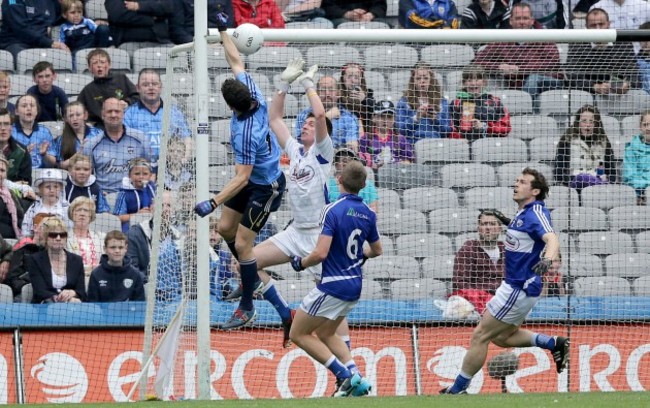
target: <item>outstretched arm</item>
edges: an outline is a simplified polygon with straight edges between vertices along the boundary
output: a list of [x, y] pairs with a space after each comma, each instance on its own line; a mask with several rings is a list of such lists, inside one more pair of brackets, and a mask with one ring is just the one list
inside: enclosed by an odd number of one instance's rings
[[276, 136], [281, 147], [285, 149], [286, 144], [291, 136], [290, 131], [283, 120], [285, 96], [289, 89], [291, 83], [303, 73], [302, 69], [304, 62], [301, 58], [291, 59], [286, 68], [281, 75], [281, 81], [278, 92], [273, 98], [269, 111], [269, 125]]
[[217, 27], [220, 33], [225, 54], [226, 60], [231, 68], [235, 76], [245, 71], [245, 68], [239, 52], [236, 47], [231, 38], [227, 33], [228, 16], [224, 13], [219, 13], [217, 16]]
[[315, 133], [316, 143], [320, 143], [328, 137], [329, 135], [327, 128], [326, 121], [325, 109], [319, 96], [315, 89], [314, 78], [318, 69], [318, 65], [314, 65], [298, 79], [305, 89], [306, 94], [312, 108], [312, 112], [315, 118], [316, 135]]

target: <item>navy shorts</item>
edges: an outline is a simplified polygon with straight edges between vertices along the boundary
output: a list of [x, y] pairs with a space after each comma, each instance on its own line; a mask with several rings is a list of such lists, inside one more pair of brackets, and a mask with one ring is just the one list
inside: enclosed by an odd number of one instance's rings
[[285, 190], [286, 182], [283, 172], [280, 177], [270, 185], [260, 185], [249, 182], [236, 196], [224, 203], [225, 206], [242, 214], [241, 225], [257, 233], [263, 228], [271, 212], [277, 211], [281, 204], [282, 197]]

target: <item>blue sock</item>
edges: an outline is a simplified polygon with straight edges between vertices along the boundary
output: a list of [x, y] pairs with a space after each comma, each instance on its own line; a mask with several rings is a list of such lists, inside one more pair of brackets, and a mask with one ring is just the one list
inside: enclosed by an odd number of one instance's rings
[[352, 350], [351, 345], [351, 340], [349, 335], [343, 335], [339, 336], [345, 343], [349, 350]]
[[359, 370], [357, 366], [354, 361], [355, 360], [351, 360], [345, 364], [346, 368], [350, 371], [351, 374], [359, 373]]
[[283, 321], [291, 319], [291, 312], [286, 301], [277, 290], [274, 284], [275, 282], [272, 278], [265, 286], [263, 291], [263, 295], [264, 299], [271, 303], [276, 310]]
[[243, 290], [241, 299], [239, 305], [240, 309], [248, 311], [253, 310], [253, 295], [255, 284], [259, 279], [257, 272], [257, 263], [255, 258], [244, 261], [240, 261], [240, 272]]
[[538, 333], [534, 333], [532, 339], [533, 346], [535, 346], [552, 351], [555, 347], [556, 341], [555, 343], [555, 338], [544, 334]]
[[466, 374], [462, 372], [457, 376], [453, 385], [449, 389], [450, 394], [457, 394], [465, 390], [469, 387], [472, 377]]
[[334, 374], [337, 380], [344, 379], [351, 377], [352, 374], [333, 354], [324, 365]]
[[231, 240], [233, 241], [226, 241], [226, 243], [232, 254], [235, 258], [236, 260], [240, 260], [239, 259], [238, 253], [235, 246], [235, 240]]

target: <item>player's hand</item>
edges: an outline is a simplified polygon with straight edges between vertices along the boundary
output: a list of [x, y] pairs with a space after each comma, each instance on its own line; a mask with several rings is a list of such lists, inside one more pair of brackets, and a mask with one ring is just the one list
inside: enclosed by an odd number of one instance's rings
[[303, 74], [303, 67], [305, 62], [300, 58], [295, 58], [290, 60], [287, 66], [280, 76], [281, 80], [290, 84]]
[[549, 270], [552, 265], [552, 260], [548, 258], [542, 258], [541, 260], [532, 267], [533, 271], [538, 275], [542, 276], [543, 275]]
[[312, 88], [313, 88], [315, 83], [314, 81], [315, 75], [318, 70], [318, 65], [312, 65], [310, 68], [299, 77], [297, 79], [305, 89]]
[[228, 16], [225, 12], [221, 12], [216, 15], [217, 21], [217, 27], [218, 31], [223, 32], [221, 31], [226, 31], [228, 27]]
[[204, 217], [208, 215], [214, 211], [218, 206], [214, 199], [209, 199], [211, 200], [207, 200], [197, 203], [194, 209], [195, 213], [200, 216]]
[[290, 263], [293, 269], [298, 272], [302, 271], [305, 269], [302, 264], [302, 258], [298, 256], [292, 256], [291, 259]]

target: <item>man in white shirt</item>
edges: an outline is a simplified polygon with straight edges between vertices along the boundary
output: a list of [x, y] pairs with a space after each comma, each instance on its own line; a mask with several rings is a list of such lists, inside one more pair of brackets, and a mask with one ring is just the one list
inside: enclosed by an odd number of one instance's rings
[[636, 30], [643, 23], [650, 20], [650, 4], [645, 0], [601, 0], [591, 7], [590, 11], [596, 8], [605, 10], [609, 16], [610, 28], [615, 29], [623, 29]]

